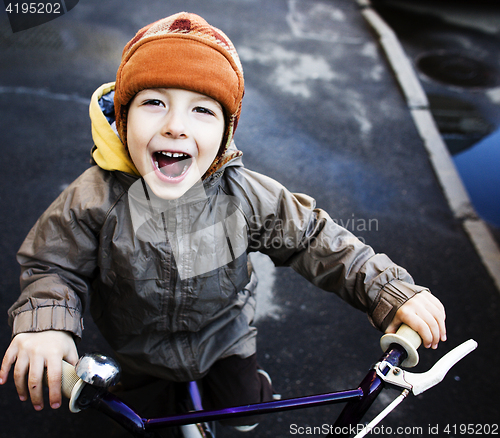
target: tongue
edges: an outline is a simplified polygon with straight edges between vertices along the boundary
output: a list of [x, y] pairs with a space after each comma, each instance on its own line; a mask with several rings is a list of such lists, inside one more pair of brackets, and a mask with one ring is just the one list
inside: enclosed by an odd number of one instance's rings
[[186, 157], [178, 158], [168, 157], [160, 153], [156, 154], [156, 159], [161, 172], [165, 175], [172, 178], [180, 176], [183, 172], [185, 167], [190, 164], [190, 158]]

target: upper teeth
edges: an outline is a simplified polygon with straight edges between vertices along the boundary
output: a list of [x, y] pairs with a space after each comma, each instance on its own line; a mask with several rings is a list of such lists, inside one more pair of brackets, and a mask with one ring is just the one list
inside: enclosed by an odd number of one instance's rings
[[175, 158], [183, 157], [187, 155], [188, 154], [180, 153], [174, 153], [170, 152], [160, 151], [160, 153], [168, 157]]

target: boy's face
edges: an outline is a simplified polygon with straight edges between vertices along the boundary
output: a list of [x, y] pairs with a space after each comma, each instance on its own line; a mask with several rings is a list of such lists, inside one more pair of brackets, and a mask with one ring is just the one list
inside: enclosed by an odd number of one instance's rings
[[130, 104], [127, 122], [127, 142], [130, 155], [136, 167], [156, 196], [165, 199], [177, 199], [198, 182], [212, 164], [219, 150], [225, 129], [224, 113], [220, 104], [211, 98], [201, 94], [187, 90], [167, 88], [144, 89], [136, 95]]

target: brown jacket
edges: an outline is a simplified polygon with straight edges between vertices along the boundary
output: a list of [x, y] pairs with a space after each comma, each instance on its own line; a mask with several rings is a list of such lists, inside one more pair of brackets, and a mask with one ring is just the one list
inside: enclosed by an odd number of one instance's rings
[[246, 169], [237, 157], [178, 201], [165, 201], [155, 198], [138, 177], [122, 171], [110, 171], [94, 165], [68, 187], [39, 219], [19, 250], [18, 260], [21, 265], [21, 296], [8, 312], [14, 333], [54, 329], [71, 331], [78, 339], [83, 334], [82, 312], [89, 301], [93, 319], [115, 352], [125, 370], [172, 380], [186, 380], [200, 378], [217, 359], [233, 355], [247, 357], [255, 352], [256, 329], [252, 325], [255, 309], [255, 276], [249, 268], [248, 253], [258, 251], [268, 255], [277, 266], [289, 266], [320, 288], [335, 293], [355, 307], [366, 312], [375, 326], [384, 331], [401, 304], [423, 288], [415, 286], [409, 274], [383, 254], [378, 254], [332, 220], [325, 211], [316, 208], [314, 200], [306, 195], [291, 193], [274, 180]]

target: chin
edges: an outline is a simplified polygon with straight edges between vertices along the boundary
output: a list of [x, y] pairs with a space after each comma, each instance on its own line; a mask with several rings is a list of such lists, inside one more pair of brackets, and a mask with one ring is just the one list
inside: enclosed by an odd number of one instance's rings
[[173, 200], [178, 199], [184, 195], [188, 191], [190, 187], [188, 186], [184, 187], [185, 185], [173, 187], [167, 187], [163, 184], [152, 184], [145, 178], [148, 185], [155, 196], [161, 199], [168, 200]]
[[202, 179], [200, 178], [184, 178], [181, 182], [173, 183], [166, 182], [159, 179], [155, 172], [151, 172], [144, 177], [144, 179], [155, 196], [161, 199], [168, 200], [172, 200], [179, 199], [197, 183]]

